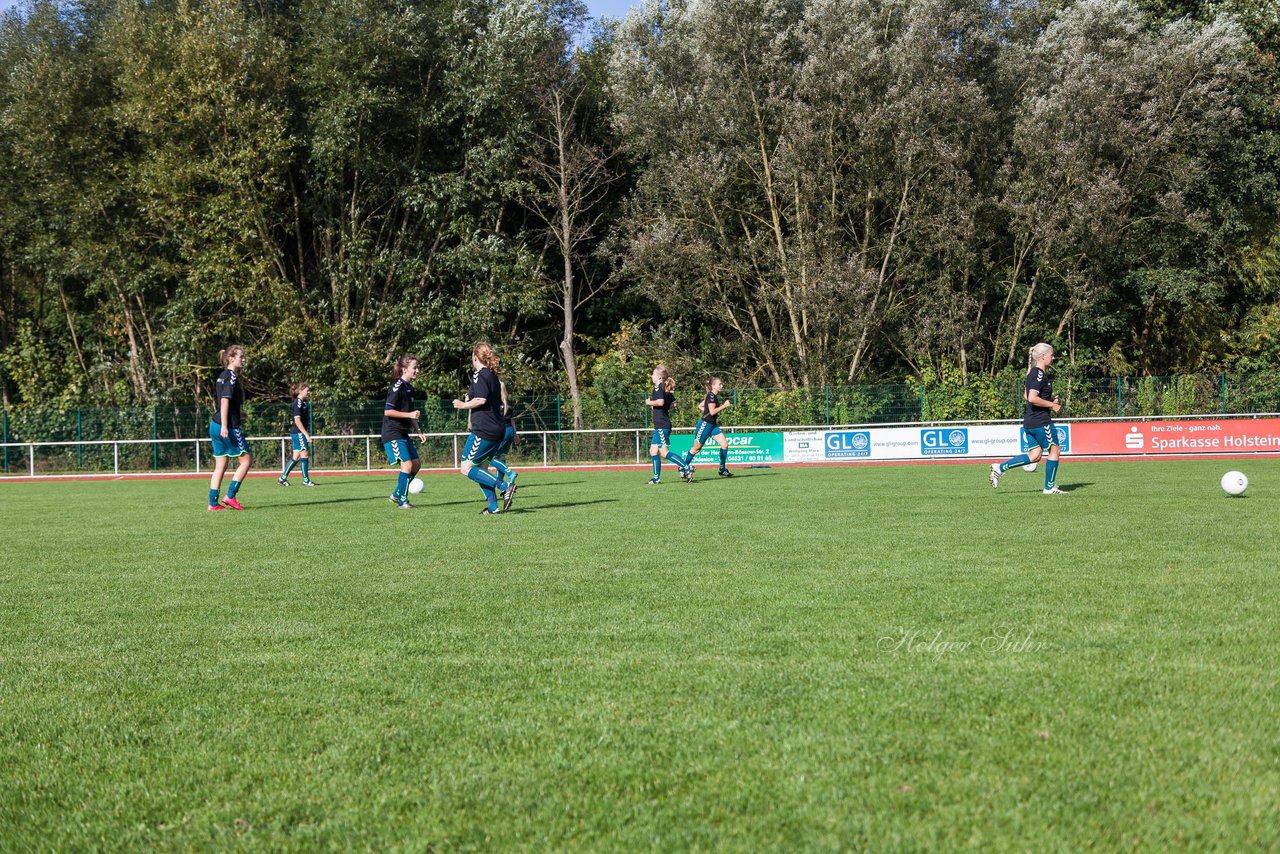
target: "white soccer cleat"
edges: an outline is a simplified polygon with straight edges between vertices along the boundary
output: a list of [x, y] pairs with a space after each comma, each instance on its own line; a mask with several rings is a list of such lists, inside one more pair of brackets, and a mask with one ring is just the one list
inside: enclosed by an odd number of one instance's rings
[[1056, 487], [1056, 486], [1050, 489], [1044, 489], [1042, 494], [1049, 495], [1060, 495], [1067, 494], [1065, 491]]
[[993, 489], [998, 489], [998, 484], [1002, 474], [999, 463], [992, 463], [990, 467], [990, 473], [989, 477], [990, 483]]

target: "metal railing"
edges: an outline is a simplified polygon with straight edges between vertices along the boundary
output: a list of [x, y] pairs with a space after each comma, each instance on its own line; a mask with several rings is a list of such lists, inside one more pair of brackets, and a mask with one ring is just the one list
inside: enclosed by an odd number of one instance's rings
[[[211, 469], [211, 440], [203, 438], [129, 439], [0, 443], [0, 449], [11, 464], [4, 473], [27, 477], [75, 475], [174, 474], [201, 474]], [[622, 427], [579, 430], [535, 430], [522, 433], [507, 459], [514, 465], [540, 465], [641, 464], [646, 461], [652, 428]], [[312, 437], [311, 464], [314, 471], [389, 471], [378, 433], [317, 435]], [[417, 448], [425, 468], [458, 468], [467, 432], [428, 432]], [[882, 422], [832, 424], [820, 422], [809, 424], [763, 424], [721, 425], [724, 433], [832, 430], [853, 430], [888, 426]], [[272, 465], [284, 466], [292, 451], [287, 435], [250, 437], [247, 442], [258, 447], [256, 471], [270, 469], [261, 452], [266, 443], [272, 444]], [[928, 420], [893, 422], [896, 427], [966, 426], [1021, 423], [1014, 419]], [[1126, 416], [1062, 419], [1060, 423], [1145, 420], [1224, 418], [1220, 413], [1134, 418]], [[1280, 417], [1280, 411], [1228, 415], [1229, 420]], [[678, 427], [672, 433], [691, 433], [693, 428]]]

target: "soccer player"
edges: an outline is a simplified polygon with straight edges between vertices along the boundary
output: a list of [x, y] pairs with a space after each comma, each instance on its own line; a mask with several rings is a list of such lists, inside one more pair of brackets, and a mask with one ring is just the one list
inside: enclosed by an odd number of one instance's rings
[[[219, 352], [219, 360], [223, 368], [215, 383], [215, 409], [209, 429], [215, 463], [210, 479], [208, 511], [219, 511], [224, 507], [236, 510], [244, 510], [237, 497], [239, 489], [251, 466], [252, 459], [241, 425], [245, 417], [243, 410], [244, 394], [238, 373], [245, 364], [243, 348], [238, 345], [231, 345]], [[229, 462], [233, 458], [239, 459], [225, 498], [219, 501], [221, 483]]]
[[400, 467], [396, 486], [389, 500], [400, 509], [414, 509], [408, 498], [408, 484], [420, 469], [419, 455], [410, 436], [411, 429], [417, 432], [420, 441], [425, 442], [425, 436], [418, 424], [420, 411], [414, 408], [414, 390], [411, 384], [419, 370], [419, 359], [415, 356], [405, 354], [398, 359], [393, 369], [393, 381], [386, 396], [380, 436], [389, 464]]
[[653, 429], [649, 451], [651, 459], [653, 475], [647, 484], [654, 485], [660, 484], [661, 461], [664, 457], [680, 470], [682, 479], [688, 482], [690, 478], [685, 475], [691, 472], [691, 467], [677, 454], [670, 454], [669, 445], [671, 429], [670, 411], [676, 400], [674, 393], [675, 382], [664, 365], [657, 365], [653, 371], [652, 378], [654, 385], [651, 395], [644, 403], [652, 409]]
[[1027, 405], [1024, 415], [1022, 431], [1032, 445], [1028, 454], [1021, 454], [1003, 462], [991, 464], [989, 477], [992, 487], [997, 489], [1001, 476], [1006, 470], [1038, 461], [1047, 451], [1043, 495], [1060, 495], [1066, 493], [1057, 487], [1056, 480], [1060, 450], [1051, 416], [1062, 408], [1053, 393], [1051, 381], [1046, 372], [1055, 357], [1052, 346], [1046, 343], [1039, 343], [1029, 349], [1029, 369], [1025, 384], [1025, 398]]
[[284, 469], [278, 481], [283, 486], [289, 486], [288, 477], [294, 467], [300, 465], [303, 476], [303, 485], [309, 487], [317, 485], [309, 478], [309, 454], [312, 443], [310, 434], [307, 426], [310, 420], [310, 406], [308, 402], [310, 387], [307, 383], [298, 383], [291, 388], [292, 403], [291, 412], [292, 416], [289, 429], [292, 446], [292, 457]]
[[734, 477], [727, 469], [727, 440], [718, 425], [718, 418], [721, 412], [730, 406], [731, 402], [727, 400], [721, 402], [720, 397], [723, 387], [721, 379], [714, 376], [706, 385], [706, 396], [699, 404], [699, 409], [703, 413], [695, 428], [694, 443], [689, 452], [684, 455], [683, 460], [689, 471], [682, 470], [681, 477], [688, 481], [692, 481], [694, 469], [691, 464], [694, 458], [709, 438], [714, 438], [720, 447], [718, 475], [724, 477]]
[[487, 505], [481, 514], [491, 515], [499, 513], [497, 499], [499, 481], [483, 467], [485, 463], [491, 461], [505, 434], [502, 409], [502, 390], [497, 374], [499, 362], [490, 344], [480, 342], [473, 348], [472, 359], [473, 371], [465, 400], [455, 399], [452, 404], [456, 410], [469, 410], [471, 430], [467, 440], [459, 471], [480, 485]]

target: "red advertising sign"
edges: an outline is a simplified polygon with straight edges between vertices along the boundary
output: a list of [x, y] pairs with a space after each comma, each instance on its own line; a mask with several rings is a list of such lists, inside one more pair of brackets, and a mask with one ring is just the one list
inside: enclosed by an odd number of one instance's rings
[[1071, 422], [1072, 455], [1146, 455], [1280, 453], [1280, 418], [1250, 419], [1237, 419], [1101, 422]]

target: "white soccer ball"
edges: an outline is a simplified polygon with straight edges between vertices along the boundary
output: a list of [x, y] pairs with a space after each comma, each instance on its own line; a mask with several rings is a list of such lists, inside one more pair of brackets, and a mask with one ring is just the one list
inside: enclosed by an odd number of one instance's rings
[[1038, 464], [1035, 462], [1033, 462], [1022, 466], [1023, 470], [1028, 472], [1032, 472], [1036, 471]]
[[413, 494], [421, 493], [425, 487], [424, 481], [417, 477], [415, 477], [409, 482], [408, 491]]
[[1230, 471], [1222, 476], [1220, 483], [1223, 490], [1230, 495], [1235, 496], [1244, 493], [1248, 485], [1248, 478], [1242, 472], [1236, 471]]

